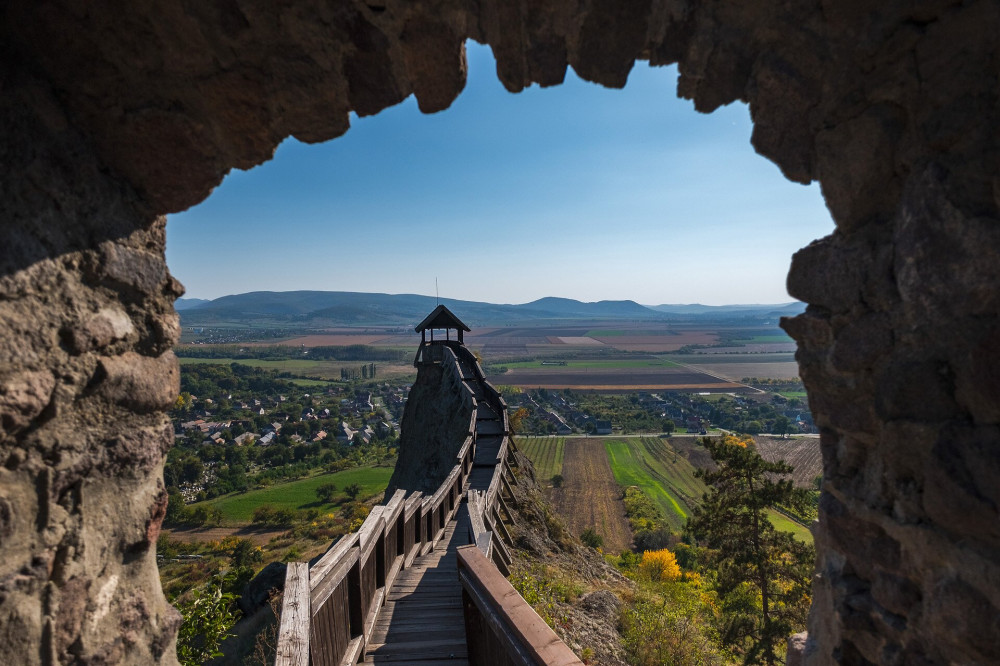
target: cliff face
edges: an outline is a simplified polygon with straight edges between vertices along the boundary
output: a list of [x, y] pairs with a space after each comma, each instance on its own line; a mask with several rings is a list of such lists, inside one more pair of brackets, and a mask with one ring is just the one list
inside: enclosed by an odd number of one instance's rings
[[260, 164], [290, 134], [306, 141], [324, 141], [346, 132], [350, 110], [370, 115], [414, 94], [425, 113], [447, 108], [465, 85], [465, 39], [491, 44], [500, 81], [510, 90], [561, 83], [568, 65], [589, 81], [621, 87], [636, 59], [679, 64], [678, 92], [706, 112], [736, 100], [748, 101], [754, 121], [753, 146], [796, 182], [819, 181], [838, 230], [795, 256], [788, 288], [810, 308], [784, 325], [795, 339], [813, 414], [822, 429], [825, 479], [816, 538], [820, 559], [810, 631], [810, 660], [899, 663], [997, 662], [995, 618], [1000, 617], [1000, 184], [1000, 5], [989, 0], [874, 3], [864, 0], [804, 2], [558, 0], [530, 3], [451, 0], [341, 2], [103, 3], [9, 1], [0, 9], [0, 134], [0, 337], [0, 652], [17, 663], [170, 663], [177, 618], [159, 592], [152, 548], [164, 510], [160, 465], [171, 440], [164, 413], [177, 386], [177, 365], [168, 352], [178, 335], [171, 303], [182, 291], [164, 266], [163, 217], [201, 201], [231, 168]]
[[451, 364], [437, 365], [422, 364], [419, 368], [417, 378], [409, 394], [402, 418], [398, 460], [385, 495], [389, 497], [399, 488], [433, 494], [456, 464], [455, 458], [469, 433], [473, 402]]
[[36, 81], [17, 80], [24, 87], [12, 86], [9, 73], [0, 100], [0, 124], [7, 134], [0, 155], [4, 215], [0, 235], [0, 497], [0, 661], [11, 664], [64, 663], [175, 663], [174, 638], [181, 616], [165, 602], [157, 573], [155, 546], [168, 499], [162, 481], [163, 457], [173, 442], [172, 428], [165, 413], [179, 393], [179, 370], [171, 350], [180, 329], [171, 303], [184, 290], [169, 274], [163, 257], [165, 218], [153, 216], [130, 187], [110, 179], [87, 141], [63, 116], [50, 90]]

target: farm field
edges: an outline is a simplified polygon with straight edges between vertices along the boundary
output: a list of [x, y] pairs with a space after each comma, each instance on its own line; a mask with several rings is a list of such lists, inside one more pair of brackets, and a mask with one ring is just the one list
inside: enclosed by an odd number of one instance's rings
[[813, 537], [811, 531], [806, 527], [798, 522], [794, 521], [777, 511], [768, 510], [768, 519], [777, 530], [787, 532], [791, 532], [797, 540], [807, 543], [813, 543]]
[[660, 507], [670, 527], [675, 531], [681, 529], [706, 489], [703, 483], [694, 476], [695, 468], [685, 456], [674, 449], [668, 441], [660, 438], [605, 439], [604, 444], [616, 481], [622, 486], [637, 486]]
[[724, 354], [753, 354], [776, 353], [794, 353], [797, 347], [796, 343], [792, 341], [786, 342], [749, 342], [740, 346], [722, 347], [714, 347], [703, 349], [694, 350], [694, 355], [704, 356]]
[[794, 468], [792, 479], [796, 487], [814, 489], [814, 478], [822, 474], [822, 459], [819, 438], [794, 437], [786, 439], [759, 436], [754, 438], [760, 455], [767, 461], [772, 462], [783, 460]]
[[554, 475], [562, 473], [565, 445], [565, 437], [519, 437], [516, 441], [517, 447], [531, 460], [534, 467], [539, 485], [544, 488], [551, 486], [551, 479]]
[[621, 490], [611, 469], [601, 438], [569, 438], [564, 441], [565, 451], [562, 470], [564, 480], [562, 488], [553, 488], [549, 495], [554, 509], [566, 522], [569, 529], [577, 537], [587, 528], [591, 527], [604, 538], [604, 550], [608, 552], [618, 552], [631, 546], [632, 537], [621, 496]]
[[[694, 438], [581, 438], [540, 437], [519, 439], [518, 446], [533, 461], [540, 484], [544, 487], [556, 511], [577, 535], [587, 527], [594, 527], [605, 539], [605, 550], [610, 550], [614, 539], [624, 540], [625, 536], [608, 529], [617, 514], [615, 507], [621, 508], [622, 526], [627, 531], [627, 521], [620, 498], [622, 486], [637, 486], [661, 508], [671, 529], [679, 532], [707, 489], [695, 475], [697, 467], [713, 468], [714, 464], [705, 448]], [[779, 530], [791, 532], [801, 541], [812, 542], [809, 529], [774, 510], [768, 516]], [[804, 438], [800, 440], [785, 440], [785, 450], [801, 451], [800, 460], [808, 459], [809, 443], [818, 454], [818, 439]], [[550, 477], [557, 472], [564, 476], [563, 489], [551, 489]], [[803, 464], [802, 477], [811, 473], [813, 467]], [[770, 438], [756, 438], [768, 448]], [[613, 483], [608, 483], [605, 473], [610, 473]], [[561, 458], [561, 469], [555, 462]]]
[[[387, 333], [371, 334], [315, 334], [290, 338], [277, 343], [279, 345], [301, 347], [365, 345], [369, 345], [387, 339]], [[410, 337], [413, 344], [420, 343], [415, 335]]]
[[536, 369], [541, 368], [558, 371], [575, 369], [600, 370], [627, 368], [670, 368], [681, 367], [676, 362], [652, 356], [637, 358], [624, 357], [606, 360], [600, 359], [590, 359], [568, 360], [541, 359], [529, 361], [506, 362], [502, 364], [511, 369]]
[[695, 370], [723, 376], [737, 382], [744, 377], [752, 377], [781, 379], [798, 377], [798, 365], [794, 358], [794, 353], [753, 354], [745, 353], [723, 354], [699, 354], [669, 355], [664, 357]]
[[[339, 380], [341, 368], [356, 369], [369, 362], [304, 359], [271, 360], [261, 359], [209, 358], [199, 358], [179, 357], [180, 365], [209, 364], [221, 364], [228, 365], [233, 363], [282, 372], [286, 372], [296, 375], [308, 375], [330, 380]], [[376, 362], [379, 377], [401, 376], [412, 375], [416, 372], [411, 365], [380, 363]]]
[[231, 524], [247, 524], [251, 522], [254, 509], [262, 505], [270, 505], [277, 509], [288, 509], [297, 510], [313, 508], [322, 510], [335, 508], [346, 496], [341, 492], [334, 503], [322, 503], [317, 499], [316, 488], [326, 483], [334, 483], [340, 489], [357, 482], [363, 489], [357, 499], [368, 498], [385, 490], [393, 471], [392, 467], [378, 467], [368, 466], [346, 470], [341, 472], [322, 474], [295, 481], [275, 485], [269, 488], [237, 493], [190, 505], [191, 509], [201, 506], [222, 510], [224, 521]]
[[686, 368], [655, 366], [623, 368], [613, 366], [604, 368], [576, 368], [568, 366], [547, 366], [536, 368], [514, 368], [495, 378], [499, 383], [526, 388], [537, 388], [556, 389], [569, 388], [581, 390], [623, 392], [645, 390], [705, 390], [729, 392], [747, 389], [743, 385]]

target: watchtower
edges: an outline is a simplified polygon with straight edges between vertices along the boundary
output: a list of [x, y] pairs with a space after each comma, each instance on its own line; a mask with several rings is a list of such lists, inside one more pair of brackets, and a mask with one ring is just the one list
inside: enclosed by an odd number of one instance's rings
[[[422, 322], [415, 327], [415, 331], [421, 332], [421, 342], [414, 360], [414, 366], [419, 367], [420, 365], [440, 363], [442, 359], [442, 350], [443, 346], [454, 347], [464, 346], [464, 332], [472, 330], [443, 305], [438, 305]], [[434, 340], [434, 329], [445, 331], [445, 339]], [[450, 337], [450, 330], [456, 330], [456, 340]], [[429, 340], [426, 332], [430, 331]]]
[[[450, 330], [454, 329], [457, 333], [457, 340], [458, 344], [464, 344], [463, 333], [472, 330], [443, 305], [438, 305], [422, 322], [415, 327], [415, 331], [421, 332], [421, 345], [434, 343], [434, 330], [444, 329], [446, 336], [444, 341], [439, 340], [438, 342], [451, 342]], [[427, 331], [430, 331], [430, 340], [427, 340]]]

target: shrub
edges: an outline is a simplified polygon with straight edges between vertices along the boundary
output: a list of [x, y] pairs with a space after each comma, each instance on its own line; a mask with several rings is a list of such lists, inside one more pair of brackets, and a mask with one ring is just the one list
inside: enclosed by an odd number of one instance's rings
[[674, 554], [668, 548], [654, 551], [644, 551], [639, 567], [639, 572], [653, 581], [670, 581], [677, 580], [681, 575], [681, 571]]
[[196, 666], [213, 657], [222, 656], [218, 649], [220, 642], [229, 635], [229, 629], [235, 624], [236, 618], [233, 608], [234, 595], [222, 593], [222, 580], [215, 580], [194, 591], [189, 599], [176, 604], [183, 618], [177, 639], [177, 655], [180, 663], [186, 666]]
[[672, 532], [665, 528], [655, 529], [637, 532], [635, 535], [636, 550], [648, 551], [659, 550], [669, 547], [673, 538]]
[[581, 542], [585, 545], [591, 548], [597, 549], [603, 546], [603, 537], [596, 532], [592, 527], [588, 527], [580, 535]]

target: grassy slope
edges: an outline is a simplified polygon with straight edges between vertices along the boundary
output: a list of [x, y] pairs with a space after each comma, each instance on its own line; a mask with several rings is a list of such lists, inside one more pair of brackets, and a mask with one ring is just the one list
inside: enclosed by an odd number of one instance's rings
[[778, 512], [772, 510], [768, 512], [768, 518], [777, 530], [792, 533], [797, 540], [807, 543], [812, 543], [813, 539], [812, 535], [808, 528]]
[[637, 486], [662, 509], [669, 525], [674, 529], [680, 529], [705, 490], [704, 484], [694, 476], [695, 468], [682, 456], [676, 453], [667, 441], [657, 438], [632, 439], [623, 440], [606, 440], [605, 447], [616, 481], [623, 486]]
[[565, 441], [564, 437], [518, 437], [517, 442], [518, 448], [532, 461], [540, 484], [544, 487], [548, 484], [553, 475], [562, 473]]
[[334, 483], [340, 491], [353, 483], [358, 483], [362, 488], [359, 500], [382, 492], [386, 487], [393, 470], [389, 467], [360, 467], [339, 472], [322, 474], [299, 480], [275, 485], [269, 488], [233, 494], [191, 505], [193, 507], [204, 505], [221, 509], [228, 523], [250, 523], [254, 508], [267, 504], [279, 509], [290, 509], [294, 510], [314, 508], [321, 510], [331, 510], [341, 503], [346, 497], [341, 491], [332, 504], [320, 503], [316, 495], [316, 488], [326, 483]]

